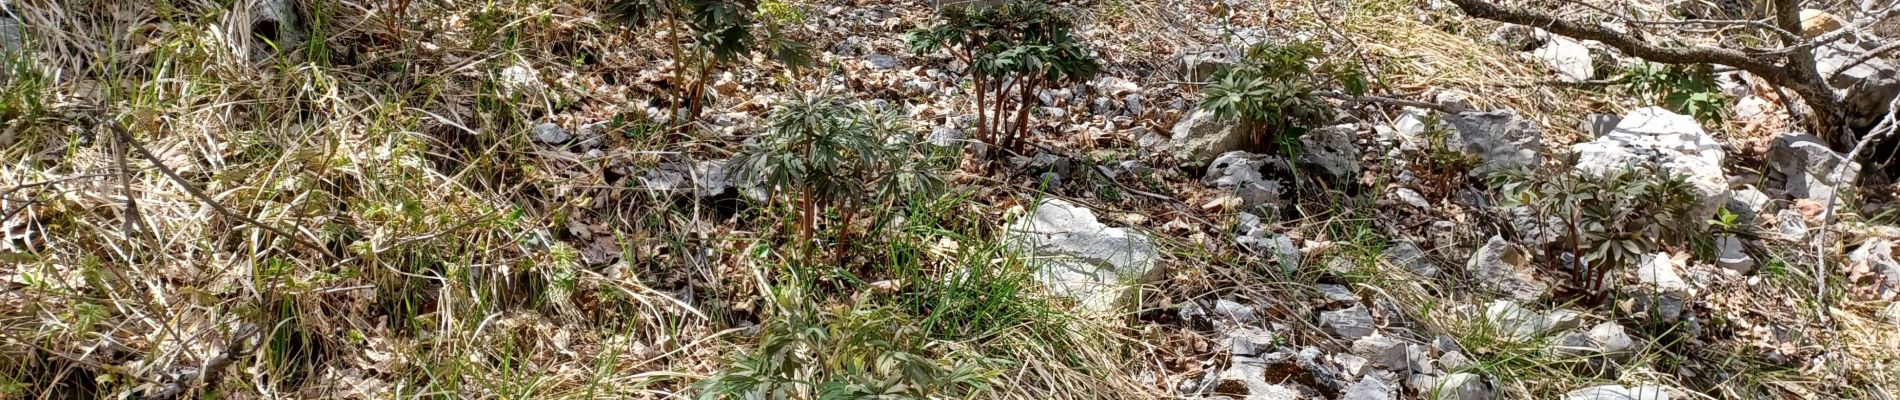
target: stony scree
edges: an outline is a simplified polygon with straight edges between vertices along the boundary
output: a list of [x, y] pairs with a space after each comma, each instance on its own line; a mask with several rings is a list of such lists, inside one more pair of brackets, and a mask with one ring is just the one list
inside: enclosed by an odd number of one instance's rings
[[1659, 107], [1647, 107], [1632, 112], [1623, 118], [1611, 132], [1592, 141], [1577, 144], [1570, 149], [1579, 157], [1575, 169], [1584, 173], [1602, 175], [1642, 165], [1656, 166], [1666, 173], [1685, 179], [1693, 187], [1698, 199], [1698, 206], [1692, 213], [1691, 223], [1700, 223], [1715, 214], [1716, 210], [1727, 203], [1730, 195], [1728, 180], [1722, 168], [1725, 157], [1721, 144], [1705, 132], [1699, 123], [1692, 117], [1675, 113]]
[[1046, 199], [1008, 228], [1005, 241], [1012, 247], [1031, 255], [1039, 266], [1035, 277], [1057, 294], [1076, 299], [1089, 311], [1110, 312], [1131, 302], [1138, 294], [1138, 285], [1151, 282], [1162, 275], [1158, 263], [1159, 255], [1153, 241], [1144, 234], [1124, 228], [1112, 228], [1098, 221], [1093, 211], [1059, 199]]

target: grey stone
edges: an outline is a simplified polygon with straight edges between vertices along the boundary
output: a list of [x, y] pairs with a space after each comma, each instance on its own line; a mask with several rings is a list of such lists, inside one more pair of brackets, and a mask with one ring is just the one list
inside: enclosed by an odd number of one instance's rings
[[1034, 210], [1009, 227], [1005, 242], [1035, 259], [1038, 267], [1035, 277], [1057, 294], [1076, 299], [1089, 311], [1112, 312], [1133, 302], [1138, 296], [1139, 285], [1152, 282], [1163, 275], [1157, 263], [1159, 255], [1154, 242], [1147, 235], [1127, 229], [1110, 227], [1098, 221], [1093, 211], [1059, 199], [1045, 199]]
[[1429, 393], [1429, 398], [1437, 400], [1493, 400], [1497, 398], [1490, 384], [1481, 376], [1470, 373], [1453, 373], [1438, 379], [1433, 386], [1434, 390]]
[[1203, 178], [1203, 183], [1216, 188], [1232, 191], [1242, 199], [1243, 206], [1249, 210], [1262, 206], [1275, 207], [1279, 205], [1284, 190], [1279, 180], [1266, 178], [1262, 170], [1274, 170], [1283, 171], [1290, 168], [1285, 160], [1279, 157], [1235, 151], [1223, 154], [1208, 165], [1207, 173]]
[[1625, 387], [1620, 385], [1603, 385], [1575, 390], [1567, 393], [1563, 396], [1562, 400], [1670, 400], [1669, 396], [1663, 388], [1655, 386], [1641, 386], [1634, 388]]
[[1209, 111], [1197, 109], [1173, 126], [1169, 142], [1172, 156], [1178, 161], [1187, 165], [1196, 165], [1210, 161], [1218, 155], [1241, 149], [1254, 133], [1253, 124], [1243, 121], [1238, 118], [1221, 118]]
[[1595, 66], [1590, 49], [1581, 42], [1577, 40], [1561, 36], [1550, 36], [1549, 42], [1545, 45], [1530, 52], [1531, 56], [1541, 62], [1548, 68], [1557, 73], [1560, 80], [1568, 82], [1581, 82], [1590, 80], [1595, 78]]
[[306, 37], [299, 16], [297, 2], [289, 0], [262, 0], [251, 2], [250, 25], [242, 30], [246, 33], [239, 37], [248, 39], [254, 61], [275, 53], [280, 49], [287, 51], [298, 48]]
[[1063, 177], [1060, 173], [1052, 171], [1042, 173], [1038, 177], [1038, 181], [1042, 189], [1046, 191], [1052, 191], [1061, 187], [1063, 183]]
[[1550, 34], [1541, 29], [1520, 25], [1505, 24], [1500, 26], [1487, 35], [1486, 39], [1492, 43], [1517, 51], [1531, 51], [1545, 46], [1551, 38]]
[[698, 196], [705, 197], [718, 196], [733, 186], [729, 174], [728, 166], [730, 160], [705, 160], [694, 163], [692, 168], [695, 192]]
[[1427, 257], [1425, 253], [1415, 242], [1408, 240], [1399, 240], [1394, 242], [1382, 252], [1382, 258], [1387, 262], [1400, 267], [1417, 275], [1428, 278], [1435, 278], [1440, 270]]
[[934, 127], [925, 141], [934, 146], [946, 148], [960, 148], [967, 139], [963, 131], [949, 127]]
[[1115, 115], [1119, 109], [1120, 104], [1109, 97], [1096, 97], [1091, 107], [1091, 114], [1098, 115]]
[[1339, 366], [1341, 373], [1345, 376], [1362, 376], [1369, 372], [1370, 361], [1363, 357], [1351, 354], [1340, 353], [1332, 355], [1335, 364]]
[[1853, 182], [1859, 173], [1860, 167], [1858, 163], [1849, 162], [1843, 167], [1843, 156], [1831, 150], [1819, 138], [1809, 135], [1780, 135], [1774, 138], [1767, 154], [1768, 167], [1766, 176], [1769, 187], [1782, 190], [1785, 194], [1797, 199], [1810, 199], [1823, 202], [1832, 197], [1836, 187]]
[[1573, 310], [1565, 309], [1555, 309], [1543, 314], [1542, 318], [1543, 324], [1542, 329], [1546, 332], [1551, 332], [1569, 330], [1578, 328], [1580, 324], [1582, 313]]
[[1699, 205], [1684, 223], [1701, 224], [1727, 203], [1729, 196], [1728, 180], [1722, 169], [1725, 156], [1720, 143], [1707, 133], [1693, 117], [1677, 114], [1659, 107], [1647, 107], [1630, 113], [1609, 133], [1592, 141], [1578, 144], [1571, 149], [1579, 157], [1575, 169], [1584, 173], [1602, 175], [1641, 165], [1655, 166], [1665, 173], [1684, 178], [1694, 189]]
[[1357, 179], [1360, 171], [1359, 151], [1354, 144], [1355, 132], [1352, 125], [1340, 125], [1311, 130], [1299, 138], [1302, 146], [1297, 158], [1297, 163], [1303, 170], [1317, 172], [1320, 177], [1333, 181], [1353, 181]]
[[1391, 400], [1396, 398], [1396, 395], [1392, 389], [1380, 380], [1368, 376], [1362, 378], [1360, 381], [1349, 386], [1341, 396], [1339, 400]]
[[[1435, 391], [1440, 377], [1436, 375], [1424, 374], [1415, 374], [1405, 379], [1405, 386], [1415, 392], [1425, 395], [1429, 395]], [[1419, 398], [1425, 398], [1424, 395]]]
[[8, 15], [0, 15], [0, 54], [11, 54], [21, 52], [24, 47], [22, 24]]
[[1850, 266], [1857, 270], [1865, 270], [1879, 277], [1878, 293], [1884, 298], [1893, 298], [1900, 290], [1895, 286], [1900, 284], [1900, 261], [1896, 261], [1895, 250], [1895, 245], [1892, 241], [1885, 239], [1872, 239], [1864, 242], [1857, 248], [1849, 254]]
[[1752, 272], [1756, 265], [1755, 260], [1746, 253], [1746, 247], [1740, 238], [1732, 235], [1724, 235], [1715, 239], [1716, 265], [1745, 274]]
[[663, 192], [691, 190], [693, 194], [702, 197], [717, 196], [734, 187], [727, 168], [730, 160], [705, 160], [692, 163], [678, 162], [663, 162], [654, 168], [641, 171], [634, 175], [644, 189]]
[[1361, 299], [1354, 294], [1349, 288], [1343, 285], [1331, 284], [1319, 284], [1315, 286], [1329, 305], [1336, 305], [1359, 304]]
[[1623, 118], [1614, 114], [1596, 113], [1586, 115], [1580, 129], [1594, 138], [1603, 136], [1613, 131]]
[[1471, 359], [1460, 351], [1454, 351], [1443, 354], [1438, 360], [1438, 366], [1442, 369], [1448, 372], [1458, 372], [1472, 367], [1474, 363]]
[[1798, 211], [1791, 209], [1782, 209], [1776, 213], [1776, 228], [1783, 235], [1785, 239], [1797, 241], [1804, 240], [1808, 235], [1809, 231], [1805, 217]]
[[1230, 354], [1237, 356], [1250, 357], [1257, 357], [1273, 350], [1277, 343], [1274, 335], [1270, 332], [1261, 329], [1244, 327], [1235, 329], [1227, 333], [1230, 339]]
[[1549, 285], [1543, 282], [1536, 277], [1529, 264], [1531, 255], [1521, 247], [1507, 241], [1500, 236], [1493, 236], [1472, 257], [1466, 266], [1467, 270], [1481, 285], [1505, 294], [1510, 298], [1520, 301], [1533, 301], [1543, 296], [1549, 289]]
[[1460, 113], [1475, 110], [1470, 94], [1459, 90], [1440, 90], [1434, 97], [1434, 103], [1451, 113]]
[[1635, 299], [1643, 302], [1652, 313], [1666, 322], [1674, 322], [1681, 318], [1686, 310], [1688, 302], [1695, 295], [1695, 289], [1684, 280], [1668, 253], [1658, 253], [1645, 256], [1640, 262], [1636, 272], [1639, 283], [1636, 287], [1637, 295]]
[[1544, 332], [1544, 327], [1542, 315], [1524, 308], [1514, 301], [1500, 299], [1494, 301], [1486, 307], [1484, 314], [1486, 322], [1492, 327], [1503, 333], [1507, 333], [1512, 339], [1521, 341], [1532, 339]]
[[1437, 372], [1433, 365], [1433, 360], [1429, 354], [1429, 350], [1425, 345], [1417, 344], [1409, 344], [1406, 346], [1409, 369], [1411, 373], [1435, 374]]
[[1139, 94], [1129, 94], [1123, 97], [1123, 109], [1128, 115], [1135, 116], [1141, 116], [1144, 110], [1143, 97]]
[[1427, 200], [1418, 192], [1410, 188], [1402, 187], [1398, 187], [1393, 190], [1394, 197], [1396, 197], [1404, 204], [1420, 209], [1431, 209], [1431, 203]]
[[904, 86], [908, 93], [915, 95], [930, 95], [935, 93], [937, 88], [937, 84], [931, 80], [920, 78], [905, 81]]
[[1858, 65], [1848, 68], [1849, 63], [1859, 58], [1875, 46], [1883, 45], [1887, 41], [1869, 40], [1855, 42], [1843, 41], [1821, 46], [1815, 50], [1816, 66], [1821, 77], [1828, 77], [1828, 84], [1838, 92], [1845, 101], [1841, 105], [1846, 112], [1849, 126], [1859, 132], [1876, 125], [1887, 113], [1889, 104], [1900, 92], [1900, 63], [1892, 58], [1873, 57]]
[[1354, 340], [1351, 347], [1353, 353], [1369, 360], [1373, 366], [1392, 371], [1404, 371], [1409, 369], [1410, 361], [1408, 350], [1409, 346], [1403, 342], [1387, 336], [1375, 334]]
[[1261, 322], [1252, 307], [1235, 301], [1223, 299], [1216, 301], [1212, 311], [1215, 317], [1218, 325], [1227, 325], [1234, 327], [1256, 326]]
[[571, 137], [563, 128], [556, 124], [550, 122], [537, 124], [533, 129], [534, 138], [541, 142], [549, 144], [559, 144], [567, 142]]
[[893, 56], [880, 54], [870, 54], [863, 57], [872, 69], [886, 70], [896, 68], [899, 64], [898, 60]]
[[1436, 352], [1441, 354], [1461, 351], [1462, 347], [1457, 343], [1455, 339], [1449, 336], [1441, 335], [1434, 338], [1431, 344], [1431, 348]]
[[1189, 82], [1203, 82], [1209, 79], [1219, 68], [1231, 65], [1229, 56], [1219, 51], [1212, 52], [1188, 53], [1179, 57], [1179, 73], [1182, 80]]
[[1771, 201], [1768, 195], [1749, 185], [1741, 189], [1732, 190], [1730, 199], [1726, 206], [1727, 210], [1737, 216], [1737, 222], [1744, 227], [1756, 226], [1757, 221], [1767, 209]]
[[1302, 268], [1304, 254], [1299, 249], [1293, 242], [1291, 238], [1285, 235], [1273, 234], [1266, 243], [1277, 261], [1285, 271], [1296, 271]]
[[522, 93], [534, 93], [544, 90], [544, 86], [540, 79], [537, 71], [525, 62], [521, 62], [503, 69], [499, 73], [497, 79], [500, 87], [509, 94]]
[[1635, 347], [1635, 341], [1627, 334], [1622, 326], [1613, 322], [1603, 322], [1593, 327], [1587, 332], [1586, 337], [1596, 344], [1599, 351], [1605, 353], [1618, 353], [1630, 350]]
[[1477, 176], [1486, 176], [1497, 171], [1536, 166], [1542, 164], [1544, 148], [1541, 131], [1534, 122], [1524, 118], [1514, 111], [1507, 110], [1492, 112], [1463, 112], [1446, 119], [1454, 128], [1452, 137], [1446, 140], [1447, 146], [1478, 158], [1483, 163], [1471, 172]]
[[1367, 308], [1362, 305], [1356, 304], [1345, 309], [1321, 312], [1320, 325], [1323, 331], [1340, 339], [1351, 341], [1372, 335], [1376, 332], [1376, 326]]

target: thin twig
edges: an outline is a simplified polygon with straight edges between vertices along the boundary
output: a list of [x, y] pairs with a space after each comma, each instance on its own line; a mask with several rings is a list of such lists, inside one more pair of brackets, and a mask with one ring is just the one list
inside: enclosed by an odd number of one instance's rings
[[109, 122], [105, 124], [118, 138], [121, 142], [129, 146], [139, 155], [151, 163], [164, 175], [182, 187], [191, 195], [221, 214], [234, 218], [291, 240], [298, 244], [319, 252], [333, 259], [341, 259], [342, 257], [323, 246], [300, 236], [294, 235], [248, 216], [236, 212], [225, 207], [180, 176], [139, 143], [130, 133], [116, 123]]
[[1836, 189], [1829, 192], [1827, 197], [1826, 206], [1820, 218], [1821, 230], [1812, 240], [1816, 259], [1815, 275], [1816, 285], [1816, 301], [1821, 308], [1817, 315], [1822, 323], [1827, 323], [1827, 304], [1825, 300], [1826, 276], [1826, 259], [1824, 251], [1824, 242], [1828, 236], [1829, 227], [1839, 202], [1839, 192], [1845, 188], [1839, 187], [1852, 184], [1852, 182], [1843, 182], [1839, 179], [1844, 177], [1847, 169], [1862, 150], [1876, 138], [1891, 135], [1896, 129], [1896, 114], [1900, 114], [1900, 96], [1890, 101], [1889, 112], [1882, 122], [1860, 140], [1852, 150], [1839, 160], [1837, 165], [1827, 178], [1835, 181]]

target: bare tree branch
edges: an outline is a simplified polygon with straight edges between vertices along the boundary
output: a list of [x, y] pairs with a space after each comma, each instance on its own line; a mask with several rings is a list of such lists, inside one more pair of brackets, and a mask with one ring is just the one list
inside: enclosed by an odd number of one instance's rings
[[[1567, 20], [1546, 13], [1499, 6], [1487, 0], [1450, 0], [1468, 16], [1508, 23], [1542, 28], [1552, 33], [1579, 39], [1596, 41], [1617, 49], [1628, 55], [1664, 64], [1714, 64], [1730, 66], [1749, 72], [1774, 85], [1789, 88], [1803, 99], [1813, 111], [1807, 122], [1811, 130], [1834, 146], [1849, 145], [1846, 111], [1841, 107], [1840, 94], [1827, 85], [1816, 69], [1812, 48], [1825, 40], [1839, 40], [1825, 36], [1805, 43], [1791, 43], [1776, 51], [1761, 52], [1702, 45], [1671, 47], [1649, 42], [1629, 33], [1618, 32], [1598, 24]], [[1800, 31], [1799, 0], [1773, 0], [1778, 10], [1773, 22], [1783, 31]], [[1846, 32], [1834, 32], [1829, 35], [1846, 35]]]

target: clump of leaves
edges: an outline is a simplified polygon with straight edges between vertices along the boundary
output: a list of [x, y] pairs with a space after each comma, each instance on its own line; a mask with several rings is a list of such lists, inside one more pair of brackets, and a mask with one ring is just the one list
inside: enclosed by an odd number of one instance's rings
[[1352, 96], [1362, 96], [1367, 91], [1365, 81], [1357, 66], [1343, 62], [1317, 62], [1324, 50], [1315, 42], [1297, 42], [1285, 45], [1265, 42], [1252, 46], [1238, 63], [1217, 70], [1204, 90], [1204, 96], [1198, 106], [1223, 118], [1239, 117], [1253, 127], [1255, 147], [1272, 146], [1279, 154], [1291, 156], [1297, 152], [1298, 139], [1311, 127], [1329, 122], [1336, 116], [1332, 106], [1319, 96], [1318, 90], [1336, 85]]
[[[1102, 67], [1092, 47], [1072, 35], [1073, 22], [1066, 16], [1053, 10], [1041, 0], [1009, 0], [998, 5], [945, 7], [940, 10], [941, 22], [935, 26], [911, 31], [905, 39], [914, 53], [931, 54], [947, 49], [953, 56], [970, 65], [977, 94], [978, 141], [997, 143], [1008, 149], [1019, 149], [1031, 125], [1030, 112], [1036, 104], [1036, 92], [1041, 89], [1091, 79], [1101, 72]], [[1007, 117], [1012, 111], [1015, 115], [1012, 122]]]
[[[762, 52], [795, 70], [812, 64], [811, 47], [784, 34], [783, 18], [802, 14], [787, 4], [775, 2], [776, 6], [760, 7], [755, 0], [616, 0], [611, 6], [611, 14], [625, 24], [635, 27], [649, 27], [656, 24], [664, 24], [672, 58], [675, 62], [672, 99], [674, 107], [686, 104], [688, 119], [697, 117], [702, 109], [708, 80], [721, 66], [746, 60], [754, 51]], [[697, 76], [689, 85], [680, 74], [690, 68]]]
[[1539, 171], [1523, 169], [1501, 173], [1496, 179], [1506, 197], [1505, 205], [1526, 207], [1540, 220], [1556, 219], [1564, 222], [1558, 227], [1556, 249], [1577, 258], [1570, 269], [1574, 283], [1591, 298], [1601, 299], [1609, 271], [1638, 263], [1643, 255], [1664, 250], [1681, 250], [1673, 247], [1686, 243], [1707, 224], [1692, 213], [1700, 205], [1692, 184], [1654, 165], [1599, 174], [1577, 171]]
[[[838, 209], [844, 220], [838, 226], [848, 229], [855, 210], [900, 201], [941, 190], [943, 183], [937, 169], [940, 164], [921, 149], [915, 135], [906, 133], [902, 115], [838, 96], [797, 93], [775, 107], [768, 119], [768, 131], [732, 160], [735, 181], [766, 189], [770, 198], [795, 203], [800, 217], [800, 237], [810, 245], [818, 218], [827, 209]], [[849, 231], [840, 231], [839, 238], [848, 238]]]
[[1729, 99], [1721, 92], [1710, 64], [1659, 64], [1646, 62], [1634, 65], [1617, 79], [1626, 85], [1630, 91], [1641, 97], [1650, 98], [1672, 111], [1691, 116], [1703, 122], [1719, 121], [1728, 111]]

